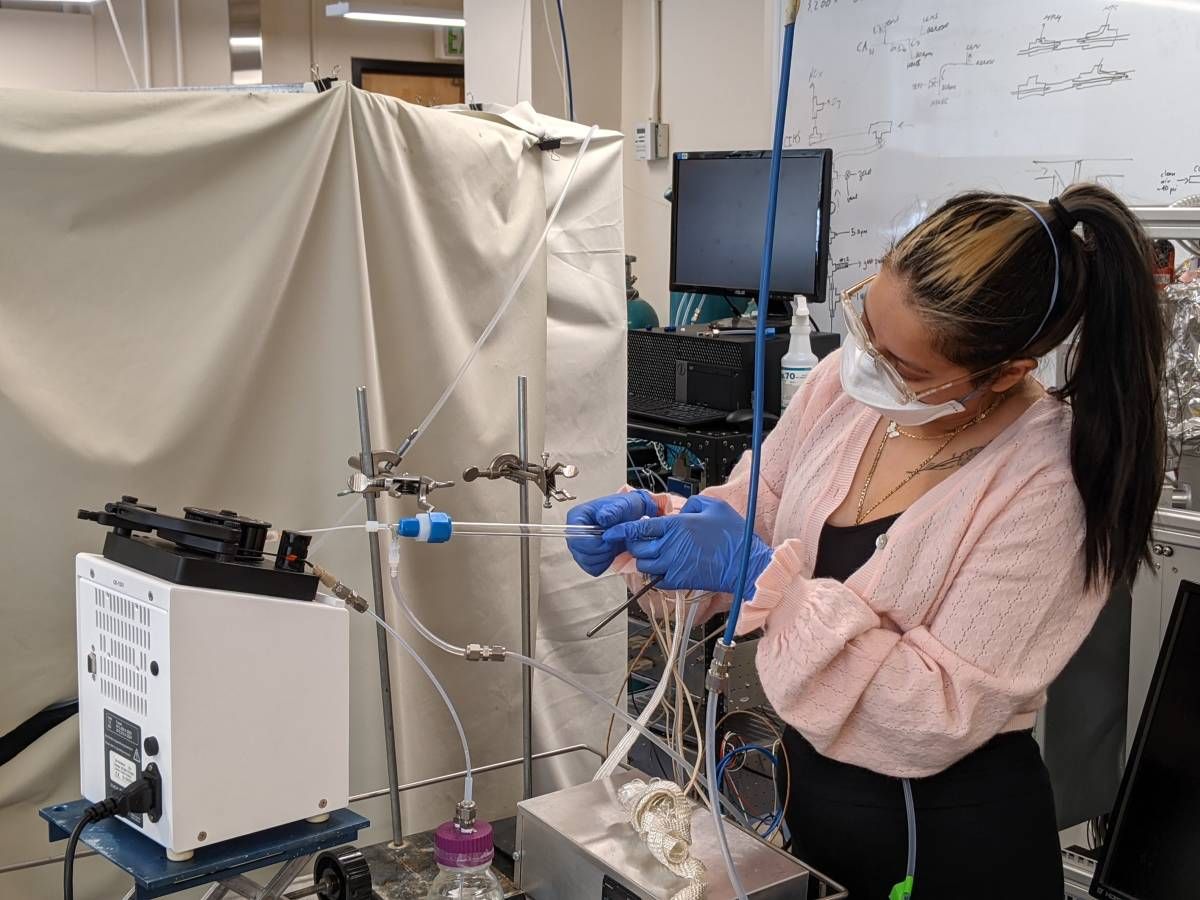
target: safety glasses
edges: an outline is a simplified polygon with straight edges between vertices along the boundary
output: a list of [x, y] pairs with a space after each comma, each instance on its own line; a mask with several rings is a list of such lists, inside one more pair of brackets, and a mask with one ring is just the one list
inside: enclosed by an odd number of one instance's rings
[[1007, 361], [931, 387], [914, 390], [901, 375], [889, 359], [875, 348], [866, 324], [865, 301], [869, 287], [876, 277], [876, 272], [840, 293], [840, 302], [848, 330], [864, 353], [871, 359], [876, 368], [890, 383], [905, 402], [915, 402], [955, 385], [995, 371], [1006, 365]]

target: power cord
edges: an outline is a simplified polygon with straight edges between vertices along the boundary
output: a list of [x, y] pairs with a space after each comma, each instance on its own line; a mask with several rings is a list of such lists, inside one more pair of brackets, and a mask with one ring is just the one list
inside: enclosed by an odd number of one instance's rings
[[134, 814], [147, 814], [152, 821], [157, 821], [161, 813], [161, 778], [156, 765], [152, 763], [147, 767], [142, 776], [114, 796], [87, 807], [70, 835], [64, 855], [63, 890], [63, 900], [74, 900], [73, 887], [74, 860], [78, 843], [86, 826], [115, 816]]

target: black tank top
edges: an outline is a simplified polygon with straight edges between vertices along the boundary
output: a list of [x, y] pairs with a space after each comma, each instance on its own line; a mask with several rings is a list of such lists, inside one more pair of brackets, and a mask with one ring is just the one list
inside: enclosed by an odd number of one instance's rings
[[854, 572], [865, 564], [877, 548], [878, 540], [899, 517], [901, 512], [894, 515], [852, 526], [834, 526], [826, 523], [820, 534], [813, 577], [833, 579], [844, 583]]

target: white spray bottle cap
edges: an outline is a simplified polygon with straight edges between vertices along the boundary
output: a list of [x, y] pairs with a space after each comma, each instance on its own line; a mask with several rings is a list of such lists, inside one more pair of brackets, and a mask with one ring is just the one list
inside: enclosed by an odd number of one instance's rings
[[795, 327], [809, 324], [809, 311], [805, 296], [797, 293], [793, 298], [793, 310], [792, 323]]

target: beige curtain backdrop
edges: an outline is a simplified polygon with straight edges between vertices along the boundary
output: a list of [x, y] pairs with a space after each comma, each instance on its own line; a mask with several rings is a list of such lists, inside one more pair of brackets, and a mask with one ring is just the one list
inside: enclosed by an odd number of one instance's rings
[[[545, 446], [580, 466], [580, 477], [563, 485], [582, 499], [613, 492], [625, 479], [625, 462], [626, 324], [621, 152], [624, 140], [618, 132], [596, 130], [547, 244], [547, 361]], [[624, 616], [591, 640], [583, 636], [598, 617], [597, 610], [609, 610], [626, 595], [620, 579], [592, 579], [571, 561], [564, 542], [544, 541], [541, 548], [537, 648], [539, 657], [552, 661], [596, 660], [600, 677], [589, 683], [616, 701], [622, 683], [609, 684], [607, 664], [627, 660], [627, 630]], [[548, 203], [555, 201], [590, 127], [540, 114], [526, 103], [511, 107], [485, 103], [472, 115], [509, 124], [541, 140], [562, 141], [562, 146], [541, 156]], [[535, 749], [571, 744], [573, 734], [589, 733], [593, 745], [602, 750], [607, 726], [598, 734], [593, 728], [597, 713], [592, 702], [548, 675], [534, 673]], [[551, 760], [535, 769], [535, 789], [538, 793], [589, 779], [598, 767], [595, 758], [580, 754]], [[543, 521], [562, 523], [569, 505], [545, 511]], [[601, 297], [620, 298], [617, 302], [596, 302]]]
[[[428, 410], [497, 306], [545, 224], [546, 212], [576, 148], [565, 144], [552, 162], [520, 128], [340, 87], [325, 94], [84, 94], [0, 91], [0, 500], [0, 734], [75, 690], [72, 555], [100, 547], [102, 529], [74, 514], [130, 492], [168, 512], [189, 505], [232, 508], [290, 528], [315, 528], [361, 517], [355, 499], [336, 499], [359, 443], [353, 389], [368, 385], [376, 444], [395, 446]], [[588, 208], [566, 206], [551, 241], [549, 266], [539, 261], [461, 387], [403, 464], [406, 470], [449, 480], [515, 446], [515, 379], [529, 377], [532, 443], [582, 465], [581, 493], [621, 481], [623, 427], [613, 418], [624, 391], [623, 292], [612, 259], [620, 259], [619, 155], [610, 136], [597, 147]], [[402, 576], [411, 600], [430, 626], [458, 644], [472, 640], [518, 645], [518, 548], [510, 540], [464, 537], [449, 545], [406, 547]], [[623, 676], [624, 640], [582, 642], [584, 624], [620, 593], [610, 581], [592, 582], [572, 568], [561, 546], [547, 546], [541, 560], [540, 653], [612, 694]], [[0, 770], [0, 864], [57, 854], [34, 810], [78, 793], [75, 719], [51, 731]], [[471, 664], [439, 654], [410, 634], [457, 700], [479, 765], [519, 753], [519, 670], [515, 665]], [[406, 656], [391, 654], [403, 781], [462, 768], [457, 741], [441, 703]], [[374, 627], [358, 616], [352, 624], [352, 791], [386, 784]], [[608, 718], [539, 681], [538, 748], [579, 740], [599, 743]], [[510, 520], [516, 511], [515, 485], [477, 481], [434, 496], [439, 506], [460, 518]], [[338, 531], [315, 539], [311, 555], [365, 593], [370, 589], [365, 535]], [[458, 784], [405, 795], [405, 829], [425, 829], [450, 816]], [[56, 866], [0, 877], [0, 897], [57, 897], [62, 870]], [[511, 813], [520, 770], [481, 777], [475, 789], [485, 817]], [[82, 899], [120, 896], [127, 882], [103, 861], [79, 863], [76, 894]], [[604, 252], [572, 254], [572, 232], [587, 231], [604, 204]], [[356, 806], [374, 822], [366, 840], [383, 840], [389, 832], [386, 797]], [[271, 747], [236, 745], [246, 762], [269, 764]], [[589, 282], [557, 294], [564, 265]], [[590, 769], [590, 761], [547, 770], [559, 780]], [[388, 501], [383, 512], [394, 517], [413, 507]]]

